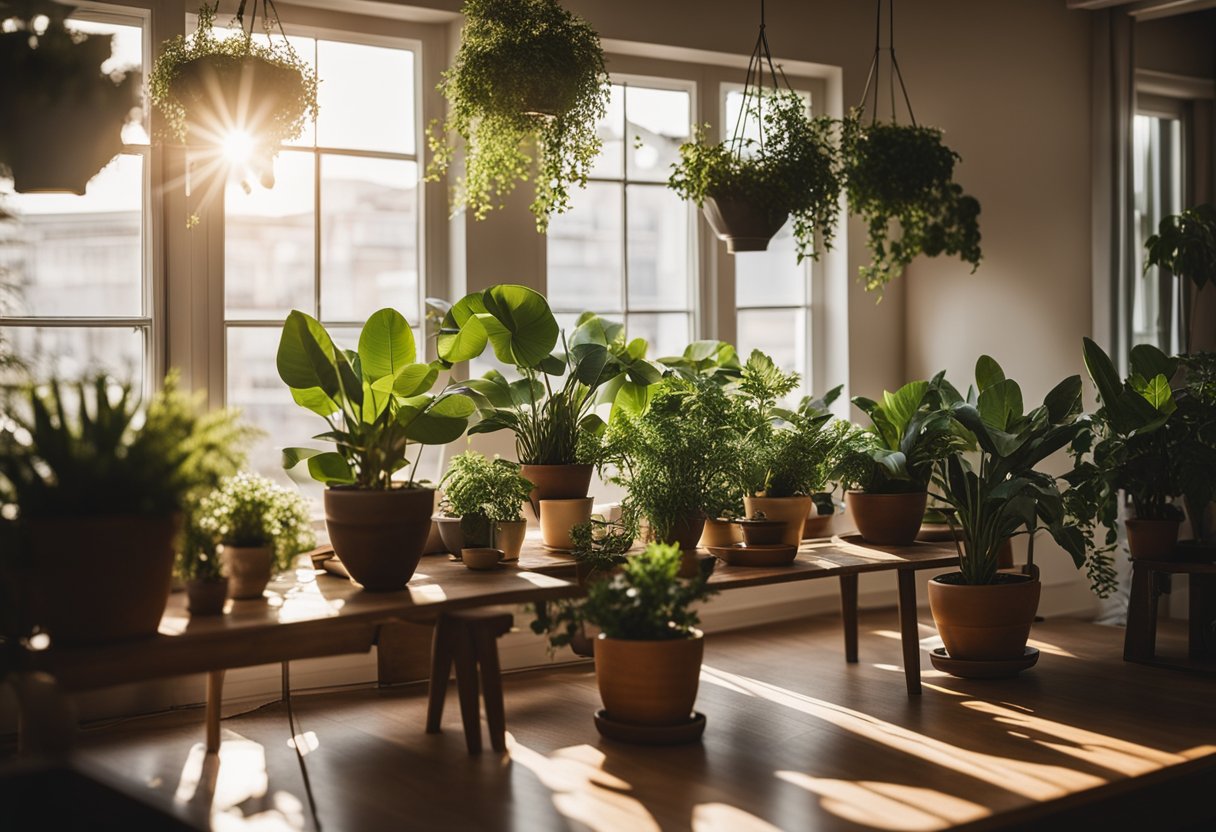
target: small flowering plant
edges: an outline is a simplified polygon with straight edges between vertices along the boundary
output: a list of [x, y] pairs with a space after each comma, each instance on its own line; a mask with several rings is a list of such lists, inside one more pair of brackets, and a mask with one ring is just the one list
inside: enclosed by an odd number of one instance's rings
[[[282, 487], [259, 475], [242, 472], [223, 481], [219, 488], [200, 500], [192, 521], [203, 544], [246, 547], [270, 546], [274, 549], [276, 565], [280, 569], [286, 569], [294, 556], [315, 546], [316, 542], [309, 515], [308, 504], [299, 494]], [[205, 554], [208, 548], [204, 545], [200, 550]]]

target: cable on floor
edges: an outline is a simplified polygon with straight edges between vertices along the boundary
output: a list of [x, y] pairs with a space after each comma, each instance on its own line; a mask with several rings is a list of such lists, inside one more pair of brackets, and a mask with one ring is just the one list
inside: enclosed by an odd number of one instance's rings
[[322, 829], [304, 757], [305, 753], [300, 747], [305, 744], [302, 740], [303, 735], [297, 729], [292, 706], [292, 700], [289, 673], [289, 662], [284, 661], [282, 665], [282, 693], [286, 708], [293, 745], [296, 753], [314, 825], [315, 832], [321, 832]]

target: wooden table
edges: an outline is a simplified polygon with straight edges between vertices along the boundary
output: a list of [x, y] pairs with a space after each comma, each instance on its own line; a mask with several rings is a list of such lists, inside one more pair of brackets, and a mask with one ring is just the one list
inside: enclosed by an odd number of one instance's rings
[[[853, 544], [846, 537], [827, 540], [803, 541], [794, 564], [780, 567], [730, 566], [718, 561], [710, 581], [712, 588], [724, 590], [836, 577], [840, 583], [846, 662], [858, 662], [858, 576], [863, 573], [896, 571], [898, 583], [898, 606], [907, 692], [914, 695], [921, 693], [919, 632], [916, 612], [917, 606], [916, 573], [921, 570], [957, 567], [958, 555], [952, 543], [919, 543], [905, 547], [881, 547]], [[576, 565], [569, 556], [548, 552], [531, 536], [526, 542], [519, 561], [521, 567], [543, 574], [573, 578]]]
[[[1210, 630], [1216, 620], [1216, 564], [1179, 561], [1160, 561], [1132, 558], [1132, 578], [1124, 645], [1124, 660], [1145, 664], [1202, 673], [1216, 673], [1216, 633]], [[1188, 623], [1188, 655], [1184, 660], [1158, 656], [1156, 652], [1156, 637], [1161, 575], [1186, 575], [1189, 584]]]
[[48, 672], [62, 690], [82, 690], [194, 673], [208, 673], [206, 718], [208, 750], [218, 747], [220, 703], [224, 670], [301, 659], [369, 651], [377, 643], [380, 628], [402, 622], [432, 621], [440, 614], [468, 608], [540, 602], [575, 596], [581, 592], [575, 583], [513, 566], [476, 573], [442, 555], [424, 557], [407, 588], [397, 592], [365, 592], [348, 581], [310, 569], [271, 583], [265, 600], [231, 602], [226, 615], [192, 618], [187, 611], [185, 593], [172, 594], [156, 637], [87, 647], [58, 648], [31, 654], [22, 670]]

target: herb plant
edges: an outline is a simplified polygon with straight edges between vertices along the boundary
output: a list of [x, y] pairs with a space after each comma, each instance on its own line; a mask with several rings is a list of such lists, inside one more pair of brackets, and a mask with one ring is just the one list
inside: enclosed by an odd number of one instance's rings
[[215, 543], [239, 547], [273, 546], [277, 568], [287, 569], [296, 555], [316, 546], [307, 503], [300, 495], [258, 475], [243, 472], [222, 482], [219, 488], [204, 496], [199, 502], [194, 519], [196, 526]]
[[621, 516], [615, 520], [606, 520], [600, 515], [593, 515], [589, 521], [572, 527], [570, 535], [574, 545], [570, 553], [578, 563], [586, 566], [592, 576], [605, 574], [625, 562], [627, 553], [633, 546], [639, 532], [637, 510], [627, 500], [621, 507]]
[[540, 233], [546, 230], [550, 216], [570, 208], [570, 185], [583, 186], [601, 147], [595, 124], [605, 115], [609, 96], [608, 78], [598, 36], [586, 22], [562, 8], [555, 0], [466, 0], [463, 9], [466, 21], [453, 67], [444, 73], [440, 88], [451, 105], [445, 124], [432, 123], [427, 134], [432, 157], [427, 173], [436, 179], [451, 166], [457, 150], [448, 137], [458, 137], [464, 146], [464, 172], [453, 189], [454, 207], [466, 206], [480, 220], [514, 190], [517, 182], [535, 177], [535, 194], [531, 207]]
[[440, 506], [441, 512], [452, 517], [463, 517], [479, 513], [492, 522], [522, 521], [521, 505], [528, 499], [533, 484], [519, 474], [519, 464], [496, 457], [492, 460], [475, 451], [468, 451], [452, 458], [450, 465], [439, 485], [444, 488], [444, 499]]

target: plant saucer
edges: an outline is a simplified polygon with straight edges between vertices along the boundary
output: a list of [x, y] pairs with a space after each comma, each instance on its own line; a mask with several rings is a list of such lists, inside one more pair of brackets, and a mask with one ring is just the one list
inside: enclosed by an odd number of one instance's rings
[[1040, 651], [1036, 648], [1027, 646], [1021, 658], [1005, 660], [968, 660], [951, 658], [943, 647], [935, 648], [930, 654], [931, 662], [936, 669], [961, 678], [974, 679], [991, 679], [1010, 678], [1035, 665], [1039, 659]]
[[690, 743], [699, 741], [706, 727], [706, 719], [703, 713], [694, 712], [688, 721], [675, 725], [643, 725], [614, 720], [603, 708], [595, 713], [595, 723], [598, 731], [605, 738], [621, 742], [643, 745], [673, 745]]
[[731, 566], [765, 567], [790, 565], [796, 559], [798, 548], [790, 544], [754, 544], [738, 543], [730, 546], [720, 547], [708, 547], [711, 553]]

